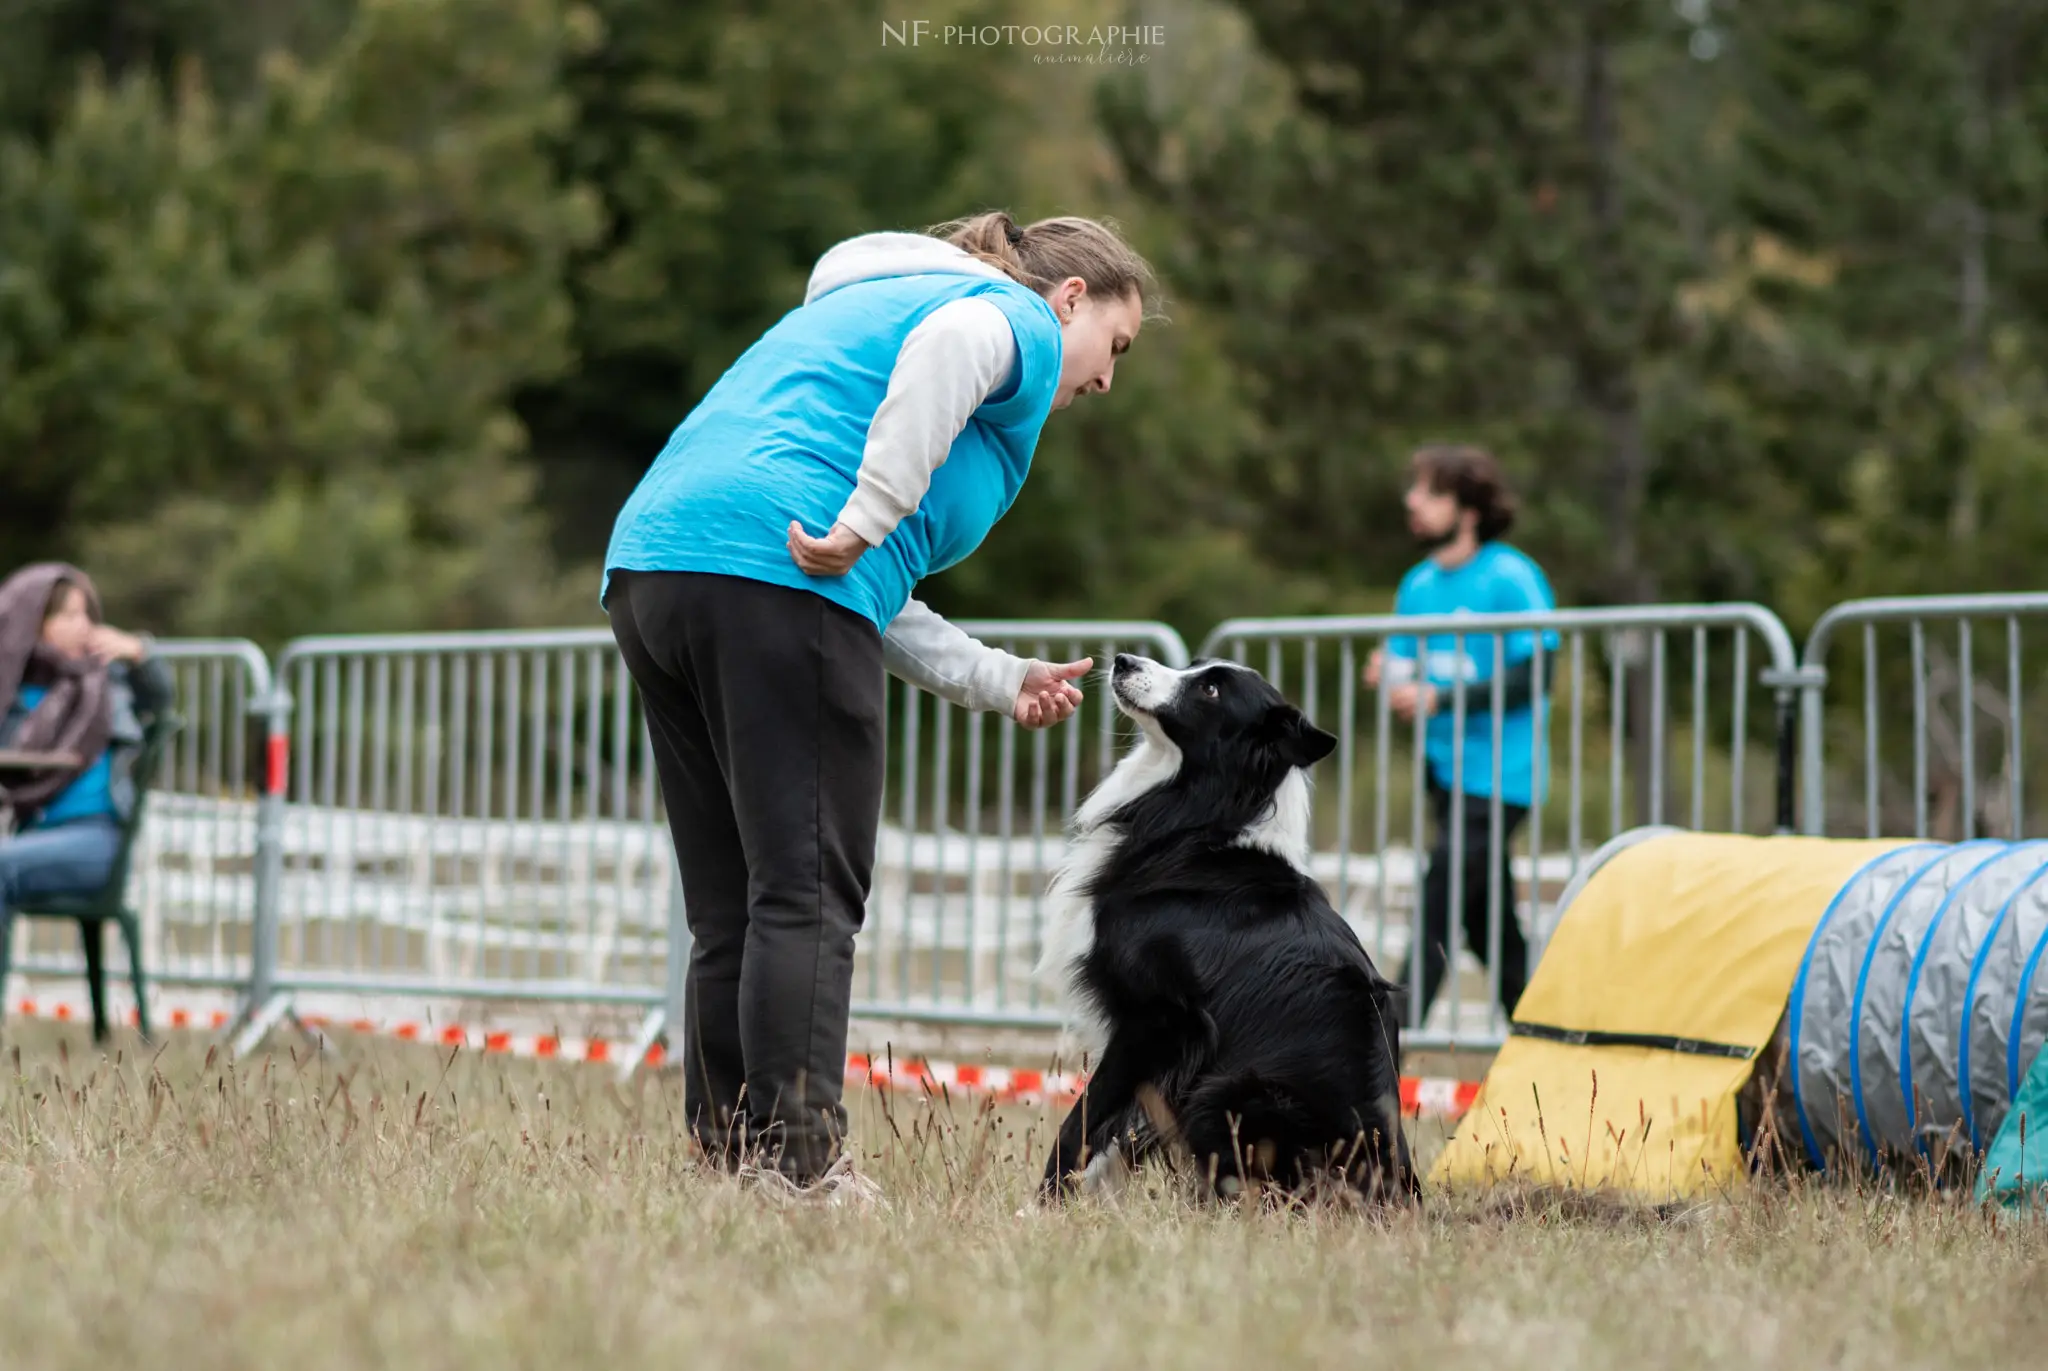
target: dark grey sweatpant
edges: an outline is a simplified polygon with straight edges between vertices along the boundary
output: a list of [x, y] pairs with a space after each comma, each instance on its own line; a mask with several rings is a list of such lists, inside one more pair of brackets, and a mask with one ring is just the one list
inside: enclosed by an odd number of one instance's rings
[[678, 572], [615, 572], [607, 600], [613, 631], [646, 710], [694, 943], [688, 972], [684, 1034], [685, 1109], [694, 1135], [722, 1162], [761, 1148], [796, 1180], [814, 1177], [831, 1163], [846, 1129], [842, 1096], [854, 952], [872, 876], [884, 781], [884, 677], [881, 636], [869, 621], [815, 594], [738, 578]]

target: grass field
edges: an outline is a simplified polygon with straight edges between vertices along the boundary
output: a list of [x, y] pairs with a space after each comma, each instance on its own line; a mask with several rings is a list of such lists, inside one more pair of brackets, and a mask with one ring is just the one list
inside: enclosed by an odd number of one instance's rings
[[906, 1100], [858, 1102], [859, 1144], [892, 1200], [886, 1211], [779, 1207], [730, 1181], [696, 1175], [678, 1138], [675, 1082], [653, 1078], [628, 1091], [589, 1067], [505, 1061], [366, 1040], [299, 1063], [281, 1047], [231, 1073], [197, 1039], [117, 1061], [89, 1054], [76, 1030], [11, 1024], [0, 1115], [0, 1368], [163, 1368], [965, 1367], [1608, 1366], [2027, 1365], [2048, 1343], [2048, 1227], [1946, 1203], [1802, 1188], [1691, 1211], [1672, 1221], [1612, 1210], [1576, 1216], [1552, 1200], [1516, 1216], [1471, 1200], [1434, 1202], [1423, 1215], [1376, 1221], [1335, 1213], [1191, 1212], [1159, 1194], [1020, 1217], [1048, 1134], [1041, 1112], [991, 1114]]

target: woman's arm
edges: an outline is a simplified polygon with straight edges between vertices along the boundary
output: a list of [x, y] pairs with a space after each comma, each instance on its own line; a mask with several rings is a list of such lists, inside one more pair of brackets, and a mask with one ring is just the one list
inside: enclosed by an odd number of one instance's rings
[[884, 637], [885, 669], [964, 708], [1001, 712], [1026, 728], [1045, 728], [1070, 718], [1082, 701], [1082, 693], [1073, 683], [1093, 667], [1090, 657], [1062, 664], [1024, 658], [982, 644], [919, 602], [911, 599], [891, 623]]
[[889, 625], [884, 635], [884, 667], [892, 674], [966, 709], [1011, 713], [1032, 662], [999, 649], [984, 645], [916, 599], [910, 599]]
[[972, 414], [1009, 378], [1019, 355], [1009, 322], [995, 303], [972, 296], [939, 307], [912, 329], [898, 355], [887, 393], [870, 427], [855, 490], [838, 516], [871, 546], [878, 546], [917, 506]]
[[130, 634], [101, 624], [94, 631], [89, 649], [104, 662], [126, 662], [128, 683], [137, 713], [154, 716], [169, 707], [175, 695], [175, 686], [167, 664], [155, 654], [153, 639], [147, 635]]
[[917, 507], [974, 411], [1007, 383], [1020, 357], [1010, 324], [997, 305], [971, 296], [939, 306], [911, 331], [899, 352], [885, 396], [870, 426], [855, 487], [828, 534], [815, 539], [793, 524], [789, 534], [792, 554], [802, 570], [815, 575], [843, 575], [868, 548], [880, 545]]

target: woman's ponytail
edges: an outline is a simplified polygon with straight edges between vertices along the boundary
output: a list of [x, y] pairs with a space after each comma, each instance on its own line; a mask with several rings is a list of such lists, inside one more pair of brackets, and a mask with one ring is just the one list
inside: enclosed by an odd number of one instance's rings
[[1020, 227], [1008, 212], [996, 210], [942, 224], [927, 230], [1043, 295], [1069, 277], [1081, 277], [1091, 293], [1105, 299], [1120, 299], [1135, 294], [1142, 302], [1151, 294], [1154, 278], [1149, 264], [1109, 224], [1082, 217], [1055, 217]]

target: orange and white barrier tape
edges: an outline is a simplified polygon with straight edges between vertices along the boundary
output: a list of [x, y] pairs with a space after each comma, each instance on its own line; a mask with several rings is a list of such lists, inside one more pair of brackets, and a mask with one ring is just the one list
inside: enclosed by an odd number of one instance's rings
[[[90, 1007], [75, 1006], [67, 1002], [53, 1002], [22, 999], [14, 1004], [13, 1012], [16, 1017], [49, 1019], [59, 1022], [91, 1022]], [[199, 1011], [176, 1009], [161, 1016], [162, 1021], [177, 1029], [220, 1028], [227, 1024], [231, 1016], [223, 1010]], [[131, 1007], [121, 1021], [131, 1026], [139, 1025], [139, 1016]]]
[[[916, 1059], [891, 1062], [857, 1054], [848, 1057], [848, 1079], [882, 1089], [943, 1090], [1028, 1102], [1051, 1101], [1062, 1104], [1072, 1102], [1086, 1082], [1085, 1074], [933, 1062]], [[1400, 1083], [1401, 1108], [1405, 1114], [1456, 1117], [1468, 1110], [1479, 1090], [1478, 1083], [1445, 1078], [1402, 1076]]]
[[[879, 1089], [985, 1096], [1021, 1103], [1071, 1104], [1086, 1083], [1086, 1074], [932, 1061], [916, 1058], [879, 1058], [857, 1053], [847, 1056], [846, 1081]], [[611, 1063], [628, 1060], [633, 1049], [628, 1042], [480, 1029], [451, 1024], [436, 1026], [413, 1020], [388, 1021], [308, 1014], [299, 1016], [307, 1028], [328, 1033], [335, 1030], [525, 1058]], [[1412, 1116], [1458, 1117], [1470, 1108], [1480, 1085], [1448, 1078], [1403, 1076], [1399, 1082], [1402, 1113]], [[24, 999], [13, 1006], [18, 1016], [69, 1022], [90, 1022], [90, 1010], [67, 1003]], [[175, 1029], [223, 1028], [231, 1017], [223, 1010], [198, 1011], [174, 1008], [159, 1013], [160, 1020]], [[666, 1056], [659, 1042], [648, 1049], [642, 1062], [658, 1067]], [[124, 1018], [132, 1025], [137, 1021], [132, 1008]]]

